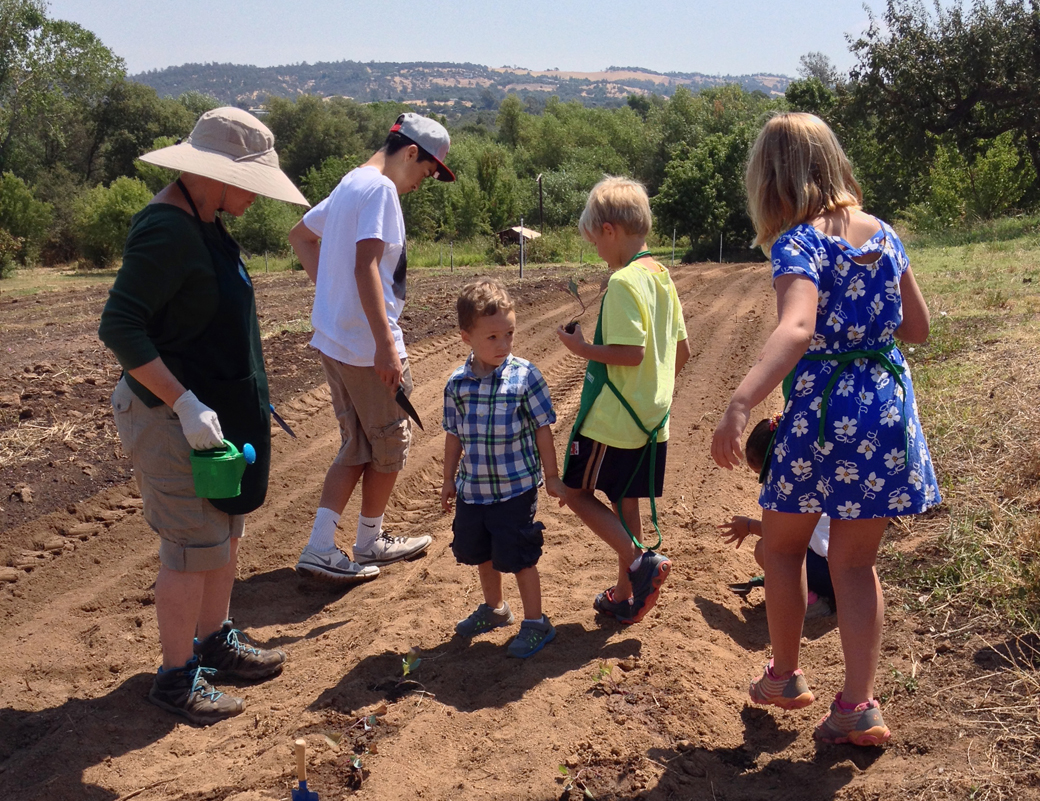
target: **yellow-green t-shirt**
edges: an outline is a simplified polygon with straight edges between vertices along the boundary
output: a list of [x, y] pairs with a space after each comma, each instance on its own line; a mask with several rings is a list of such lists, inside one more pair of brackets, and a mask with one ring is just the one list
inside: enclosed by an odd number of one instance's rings
[[[645, 428], [651, 430], [658, 425], [670, 407], [674, 386], [676, 351], [677, 342], [687, 338], [681, 304], [667, 269], [655, 262], [661, 272], [652, 272], [638, 261], [615, 272], [610, 278], [601, 311], [603, 344], [643, 346], [645, 350], [643, 361], [637, 366], [608, 365], [608, 377], [639, 416]], [[613, 447], [630, 449], [643, 447], [648, 439], [609, 388], [604, 387], [592, 407], [581, 429], [584, 436]], [[660, 442], [668, 439], [667, 422], [657, 437]]]

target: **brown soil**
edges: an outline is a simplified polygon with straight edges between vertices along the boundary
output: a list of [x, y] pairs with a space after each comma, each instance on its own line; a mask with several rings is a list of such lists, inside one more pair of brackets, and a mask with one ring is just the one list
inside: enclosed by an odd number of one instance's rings
[[[441, 391], [448, 372], [466, 356], [452, 325], [459, 275], [414, 279], [407, 318], [416, 406], [428, 429], [419, 433], [386, 517], [396, 533], [432, 533], [435, 541], [425, 558], [388, 567], [377, 581], [343, 592], [301, 582], [292, 569], [310, 526], [325, 470], [339, 444], [326, 387], [300, 322], [307, 319], [312, 291], [299, 274], [259, 277], [257, 284], [274, 403], [300, 436], [295, 442], [276, 429], [270, 500], [250, 519], [232, 603], [235, 621], [261, 643], [289, 653], [284, 674], [265, 683], [229, 688], [247, 698], [247, 713], [209, 728], [194, 728], [144, 702], [159, 656], [152, 587], [157, 567], [156, 540], [144, 523], [130, 469], [119, 448], [107, 402], [119, 369], [95, 336], [104, 289], [82, 289], [0, 301], [0, 626], [0, 793], [5, 799], [64, 799], [287, 799], [294, 784], [292, 742], [303, 736], [310, 751], [310, 789], [326, 799], [771, 799], [957, 798], [1008, 786], [1000, 724], [983, 727], [987, 692], [1010, 682], [999, 648], [984, 652], [977, 638], [957, 633], [957, 620], [908, 611], [903, 588], [891, 587], [878, 686], [894, 739], [882, 749], [814, 745], [810, 732], [840, 684], [842, 665], [834, 617], [806, 623], [803, 666], [820, 699], [805, 711], [786, 713], [750, 707], [745, 688], [769, 656], [762, 593], [743, 603], [725, 587], [755, 573], [750, 551], [722, 545], [713, 527], [733, 513], [756, 514], [755, 477], [716, 469], [708, 455], [713, 424], [771, 328], [773, 297], [762, 265], [694, 265], [675, 268], [694, 356], [676, 385], [666, 491], [658, 510], [675, 568], [656, 608], [641, 624], [626, 628], [596, 618], [590, 600], [611, 582], [614, 558], [572, 515], [543, 495], [540, 516], [547, 526], [542, 572], [544, 603], [558, 630], [557, 640], [529, 661], [507, 660], [505, 629], [466, 644], [453, 638], [453, 625], [479, 602], [476, 571], [456, 564], [450, 552], [450, 518], [439, 511]], [[560, 346], [553, 329], [575, 311], [552, 270], [521, 282], [508, 278], [519, 303], [517, 353], [538, 363], [550, 384], [559, 417], [555, 436], [560, 451], [577, 408], [584, 364]], [[942, 526], [926, 520], [919, 529], [892, 531], [898, 548], [924, 545]], [[1038, 797], [1035, 759], [1012, 777], [1015, 798]], [[411, 647], [420, 649], [421, 665], [405, 679], [401, 662]], [[353, 543], [347, 524], [339, 543]]]

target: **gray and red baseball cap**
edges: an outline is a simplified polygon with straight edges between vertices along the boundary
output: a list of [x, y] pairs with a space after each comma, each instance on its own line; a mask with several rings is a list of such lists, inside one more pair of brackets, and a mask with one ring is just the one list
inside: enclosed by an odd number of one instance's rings
[[446, 166], [444, 162], [450, 147], [450, 137], [445, 127], [436, 121], [418, 114], [409, 112], [401, 115], [390, 129], [391, 133], [397, 132], [409, 139], [432, 156], [438, 165], [438, 170], [435, 176], [438, 180], [447, 182], [456, 181], [455, 175]]

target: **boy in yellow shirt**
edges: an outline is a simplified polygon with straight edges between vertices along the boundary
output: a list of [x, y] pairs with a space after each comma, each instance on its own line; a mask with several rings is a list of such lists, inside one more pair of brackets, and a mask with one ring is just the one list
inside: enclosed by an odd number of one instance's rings
[[[636, 181], [608, 176], [592, 189], [578, 226], [583, 236], [592, 243], [612, 271], [592, 344], [586, 341], [579, 325], [572, 332], [561, 326], [556, 333], [567, 348], [589, 362], [579, 412], [572, 434], [563, 481], [570, 490], [565, 501], [585, 523], [618, 554], [618, 583], [596, 596], [594, 609], [623, 623], [638, 623], [655, 604], [672, 565], [669, 558], [641, 545], [639, 497], [661, 497], [668, 439], [668, 419], [675, 378], [691, 355], [681, 305], [667, 269], [651, 258], [645, 242], [652, 220], [646, 189]], [[596, 489], [606, 493], [610, 508], [594, 497]]]

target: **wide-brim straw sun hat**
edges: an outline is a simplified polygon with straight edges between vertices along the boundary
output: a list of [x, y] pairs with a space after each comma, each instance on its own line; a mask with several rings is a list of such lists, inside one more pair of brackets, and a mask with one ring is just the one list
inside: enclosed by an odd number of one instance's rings
[[262, 122], [247, 112], [234, 107], [222, 107], [205, 112], [199, 119], [190, 135], [178, 144], [147, 153], [139, 157], [142, 161], [159, 166], [201, 176], [270, 198], [306, 207], [311, 205], [279, 167], [279, 160], [274, 148], [274, 135]]

